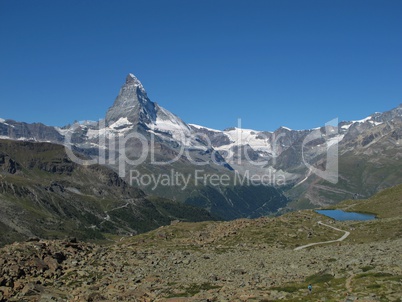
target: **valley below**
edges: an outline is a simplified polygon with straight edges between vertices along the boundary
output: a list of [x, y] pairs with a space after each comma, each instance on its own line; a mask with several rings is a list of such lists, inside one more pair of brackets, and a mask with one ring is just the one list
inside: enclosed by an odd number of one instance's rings
[[[214, 301], [400, 301], [402, 293], [402, 214], [401, 199], [402, 185], [381, 192], [369, 200], [351, 200], [340, 204], [339, 208], [351, 208], [358, 211], [369, 210], [379, 218], [368, 221], [335, 221], [311, 210], [292, 212], [276, 218], [241, 219], [227, 222], [175, 222], [146, 233], [130, 237], [113, 236], [106, 242], [78, 242], [72, 239], [50, 241], [35, 239], [6, 246], [1, 249], [0, 266], [0, 301]], [[351, 232], [343, 242], [325, 243], [337, 239], [343, 234], [334, 228]], [[313, 242], [324, 242], [299, 250], [294, 249]], [[308, 293], [307, 284], [313, 285], [312, 293]], [[387, 201], [384, 207], [379, 204], [382, 199]]]

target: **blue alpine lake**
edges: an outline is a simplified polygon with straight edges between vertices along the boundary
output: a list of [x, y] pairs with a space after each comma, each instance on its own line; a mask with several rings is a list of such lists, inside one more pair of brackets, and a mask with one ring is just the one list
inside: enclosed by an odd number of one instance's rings
[[371, 220], [375, 219], [375, 215], [370, 214], [366, 214], [354, 212], [346, 212], [342, 210], [316, 210], [317, 213], [325, 215], [338, 221], [356, 220], [360, 220], [362, 221], [367, 220]]

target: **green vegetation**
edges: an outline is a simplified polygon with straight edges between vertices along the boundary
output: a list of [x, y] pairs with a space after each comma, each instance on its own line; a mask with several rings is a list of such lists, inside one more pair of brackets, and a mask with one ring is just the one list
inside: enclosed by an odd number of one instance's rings
[[168, 297], [168, 298], [181, 297], [191, 297], [197, 294], [202, 291], [208, 291], [208, 290], [221, 288], [221, 286], [212, 285], [211, 283], [205, 283], [199, 284], [193, 283], [189, 285], [184, 287], [180, 287], [180, 293], [171, 293]]
[[401, 293], [400, 289], [401, 289], [400, 285], [402, 281], [402, 275], [394, 275], [390, 273], [384, 272], [371, 272], [369, 273], [364, 273], [356, 275], [353, 282], [353, 287], [355, 292], [359, 293], [363, 293], [367, 295], [374, 295], [382, 297], [381, 301], [398, 301], [394, 300], [387, 299], [387, 293]]
[[339, 228], [352, 231], [345, 243], [351, 242], [354, 243], [364, 243], [378, 241], [390, 240], [402, 238], [402, 185], [397, 185], [397, 186], [386, 189], [376, 194], [372, 197], [368, 199], [356, 199], [343, 201], [335, 206], [328, 207], [328, 209], [341, 209], [346, 211], [372, 214], [376, 215], [377, 219], [368, 221], [353, 221], [337, 222]]
[[402, 217], [402, 185], [398, 185], [384, 190], [376, 194], [372, 197], [368, 199], [362, 200], [348, 200], [341, 203], [337, 205], [337, 208], [352, 211], [366, 213], [371, 213], [376, 215], [380, 218], [385, 218]]
[[206, 210], [196, 208], [176, 202], [155, 197], [148, 198], [141, 190], [131, 187], [114, 172], [109, 168], [97, 165], [87, 166], [80, 166], [72, 162], [68, 157], [63, 146], [47, 143], [38, 143], [0, 140], [0, 214], [0, 246], [12, 242], [25, 239], [32, 234], [43, 238], [60, 239], [70, 235], [82, 240], [99, 240], [103, 241], [108, 233], [122, 236], [141, 233], [169, 224], [173, 220], [194, 221], [215, 220]]
[[331, 281], [334, 277], [330, 274], [326, 273], [319, 273], [310, 276], [306, 278], [306, 282], [309, 283], [316, 284], [323, 283]]
[[375, 268], [374, 266], [366, 266], [361, 268], [363, 272], [366, 272]]
[[299, 291], [301, 289], [305, 288], [304, 287], [302, 288], [300, 285], [296, 286], [292, 286], [288, 285], [288, 286], [277, 287], [273, 287], [272, 290], [280, 291], [289, 293], [293, 293]]

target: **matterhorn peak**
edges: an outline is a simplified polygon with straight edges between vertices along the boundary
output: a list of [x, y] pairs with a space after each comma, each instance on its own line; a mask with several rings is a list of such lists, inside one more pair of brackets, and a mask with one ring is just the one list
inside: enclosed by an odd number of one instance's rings
[[121, 118], [127, 118], [132, 123], [144, 122], [145, 124], [155, 120], [156, 116], [155, 108], [155, 104], [150, 101], [142, 84], [134, 74], [130, 73], [126, 76], [126, 80], [119, 93], [112, 107], [110, 107], [106, 115], [106, 120], [109, 125], [116, 122]]
[[126, 80], [125, 84], [128, 86], [132, 86], [137, 87], [144, 93], [145, 93], [145, 90], [142, 84], [139, 80], [134, 74], [130, 73], [129, 73], [126, 78]]
[[137, 84], [138, 86], [138, 82], [140, 85], [141, 83], [135, 75], [131, 73], [129, 73], [126, 78], [126, 84]]

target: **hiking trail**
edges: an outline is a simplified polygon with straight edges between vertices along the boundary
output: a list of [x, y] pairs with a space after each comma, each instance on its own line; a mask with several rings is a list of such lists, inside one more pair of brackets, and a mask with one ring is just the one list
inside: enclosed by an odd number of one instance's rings
[[350, 234], [350, 232], [331, 226], [327, 224], [325, 224], [320, 221], [318, 221], [318, 224], [328, 227], [341, 232], [344, 232], [344, 235], [339, 238], [335, 240], [334, 240], [319, 242], [312, 243], [305, 245], [297, 247], [294, 249], [295, 251], [303, 249], [309, 247], [317, 245], [332, 243], [336, 242], [340, 242], [347, 238]]

